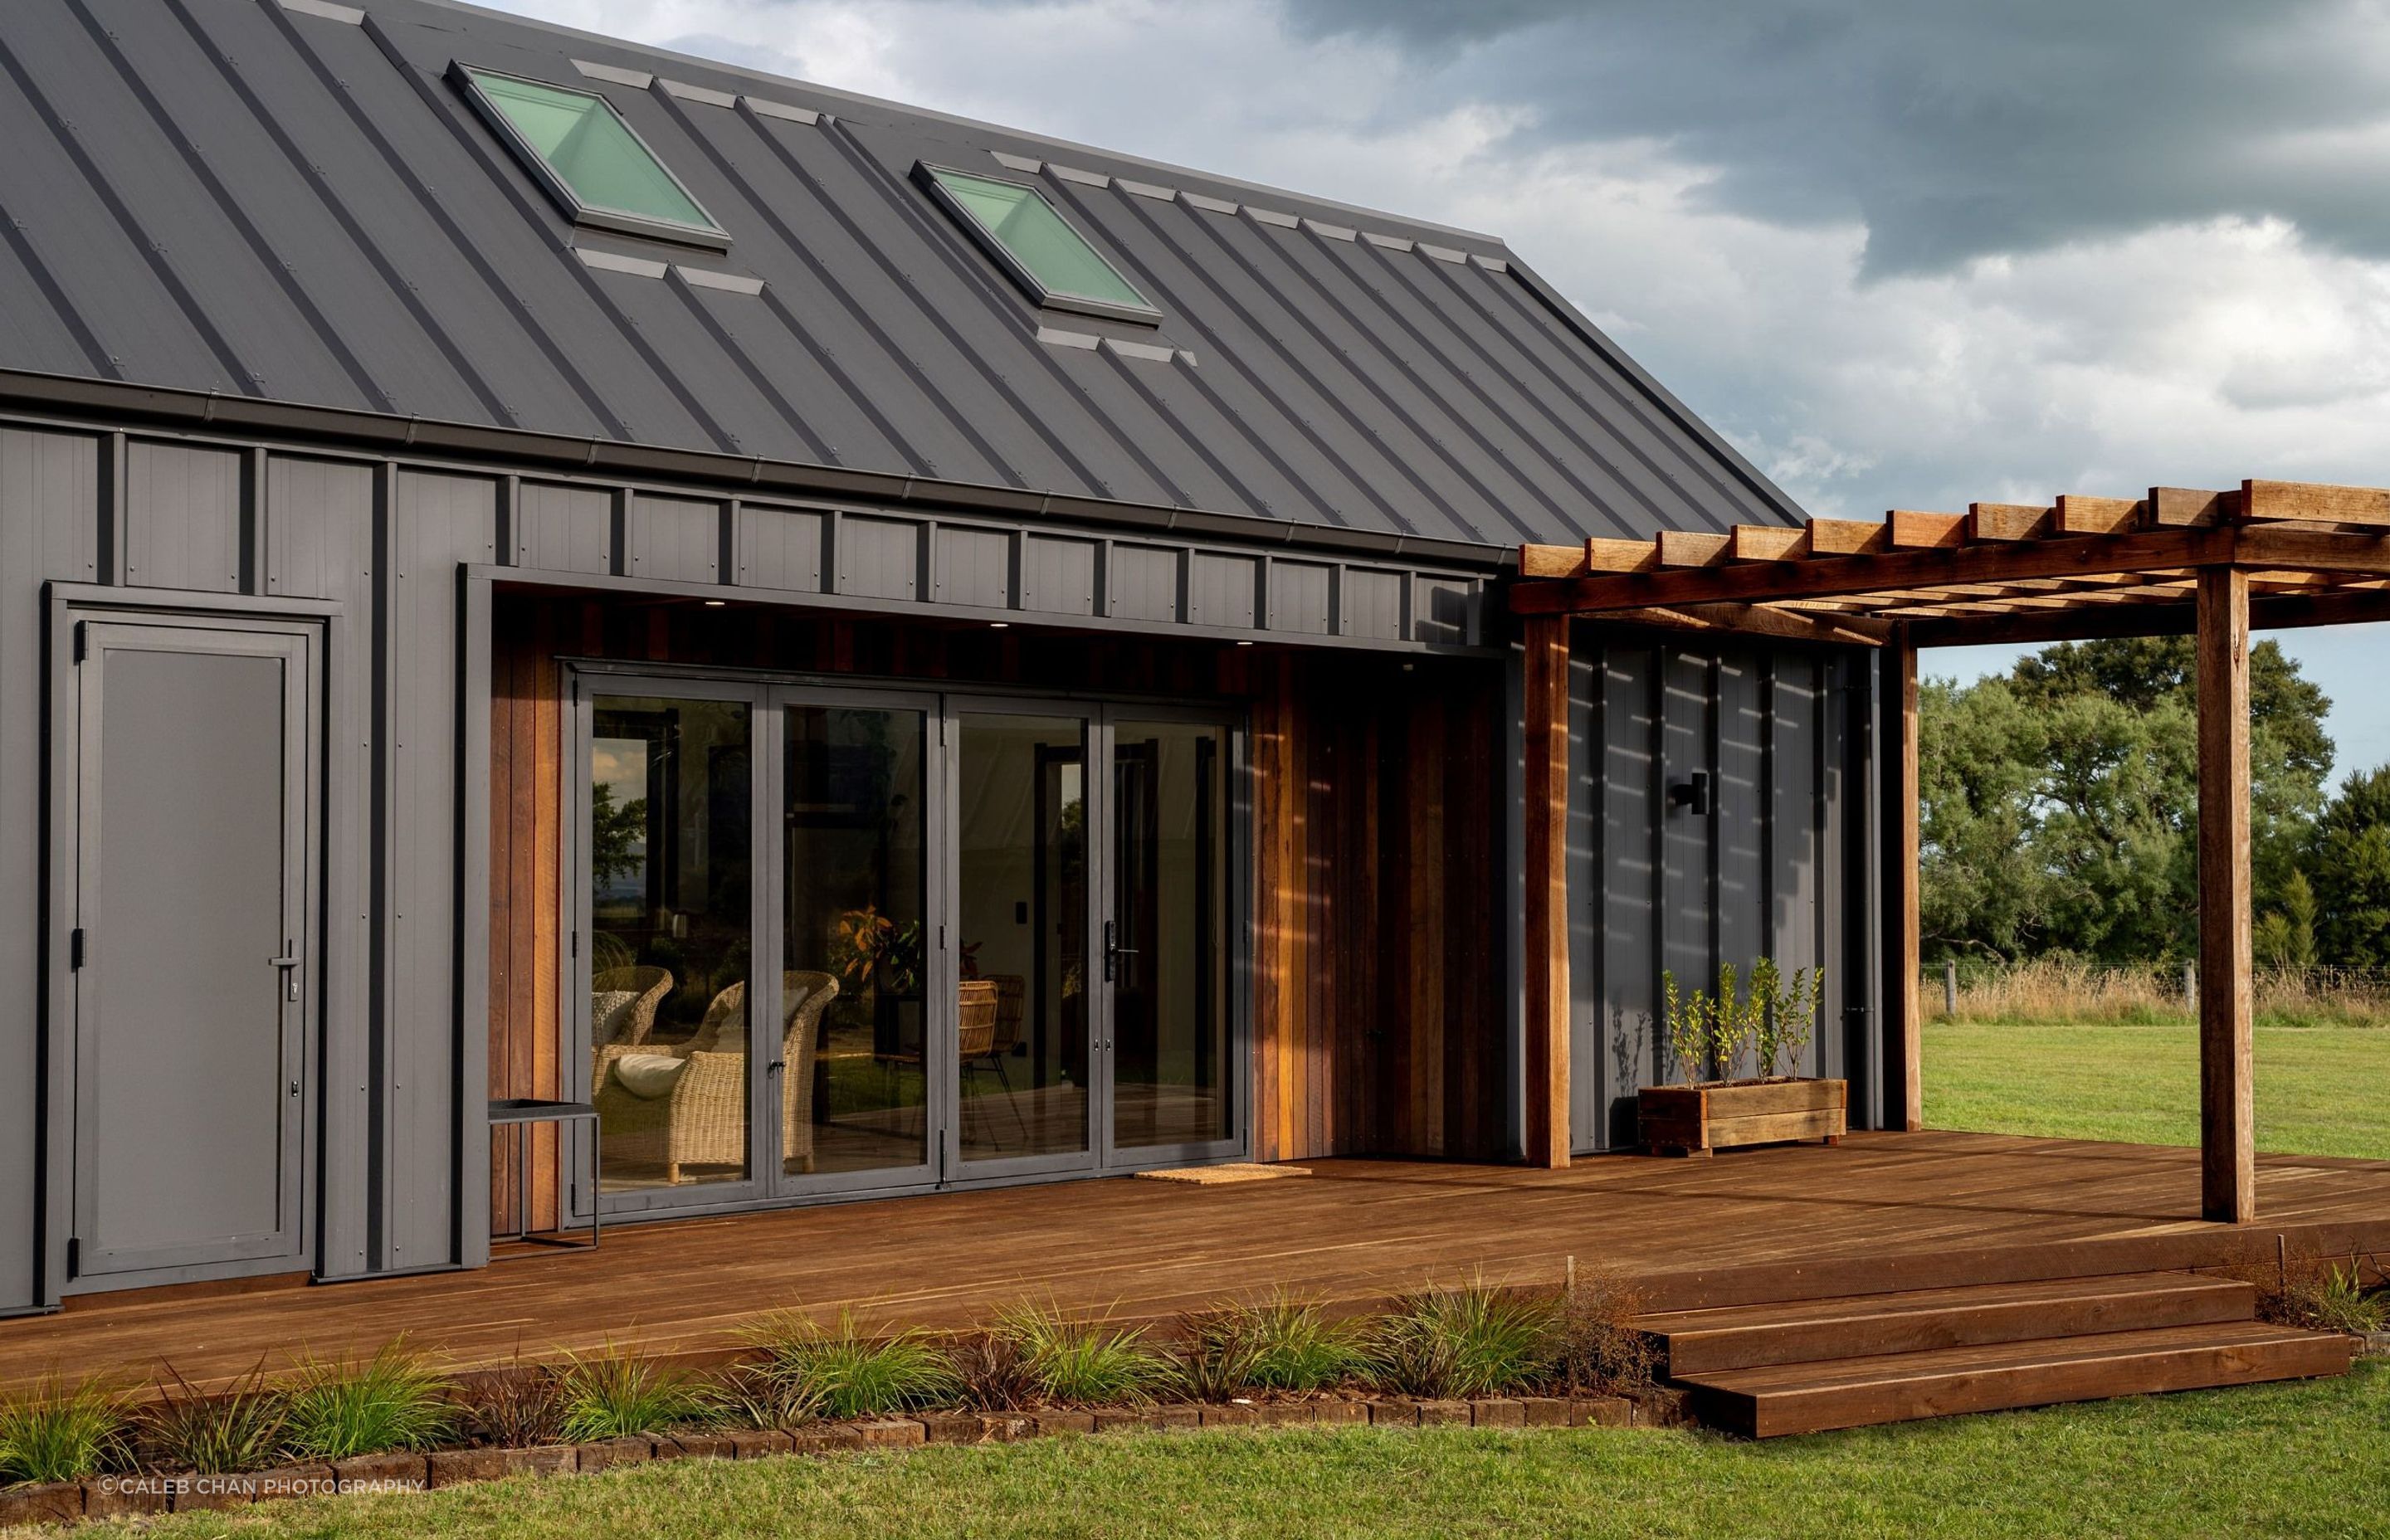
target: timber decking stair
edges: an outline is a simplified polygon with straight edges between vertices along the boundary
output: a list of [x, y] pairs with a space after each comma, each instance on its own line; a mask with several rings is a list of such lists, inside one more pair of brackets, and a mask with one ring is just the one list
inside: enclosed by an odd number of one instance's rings
[[2341, 1374], [2351, 1361], [2349, 1338], [2255, 1322], [2255, 1291], [2249, 1284], [2181, 1273], [2145, 1273], [1908, 1291], [1650, 1315], [1638, 1323], [1667, 1344], [1671, 1379], [1691, 1390], [1694, 1416], [1715, 1428], [1757, 1438], [2074, 1401]]

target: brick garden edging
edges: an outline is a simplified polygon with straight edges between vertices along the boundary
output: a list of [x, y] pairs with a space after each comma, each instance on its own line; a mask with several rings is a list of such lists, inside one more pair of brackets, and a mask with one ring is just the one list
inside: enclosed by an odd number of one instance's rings
[[912, 1416], [815, 1424], [794, 1431], [692, 1431], [526, 1448], [476, 1447], [416, 1454], [385, 1454], [227, 1476], [124, 1475], [0, 1489], [0, 1526], [235, 1508], [254, 1501], [338, 1493], [437, 1489], [516, 1476], [559, 1476], [676, 1459], [735, 1459], [869, 1449], [1016, 1442], [1043, 1436], [1224, 1427], [1464, 1426], [1523, 1429], [1671, 1427], [1688, 1422], [1684, 1393], [1663, 1389], [1634, 1398], [1507, 1397], [1474, 1400], [1322, 1399], [997, 1413], [939, 1411]]

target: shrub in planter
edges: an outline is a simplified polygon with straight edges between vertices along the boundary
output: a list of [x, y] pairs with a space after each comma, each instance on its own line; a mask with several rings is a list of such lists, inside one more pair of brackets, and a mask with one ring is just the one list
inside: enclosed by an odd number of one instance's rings
[[667, 1367], [650, 1355], [610, 1345], [588, 1355], [569, 1354], [554, 1383], [559, 1413], [556, 1431], [566, 1441], [580, 1443], [656, 1432], [677, 1425], [704, 1420], [716, 1414], [722, 1404], [710, 1386], [695, 1375]]
[[1774, 961], [1764, 956], [1751, 965], [1748, 992], [1739, 990], [1737, 970], [1721, 964], [1715, 991], [1684, 993], [1672, 973], [1662, 973], [1666, 1037], [1681, 1084], [1644, 1087], [1638, 1097], [1641, 1141], [1653, 1151], [1705, 1155], [1718, 1148], [1812, 1138], [1836, 1143], [1846, 1129], [1847, 1084], [1842, 1080], [1804, 1078], [1791, 1072], [1806, 1048], [1822, 996], [1823, 972], [1797, 969], [1787, 982]]
[[842, 1314], [834, 1330], [809, 1317], [785, 1313], [766, 1317], [745, 1335], [757, 1358], [747, 1373], [790, 1406], [817, 1405], [818, 1415], [842, 1418], [882, 1416], [942, 1404], [955, 1399], [960, 1388], [948, 1360], [930, 1334], [914, 1328], [881, 1337], [864, 1331], [852, 1315]]
[[396, 1340], [362, 1363], [309, 1359], [302, 1362], [296, 1382], [284, 1392], [284, 1452], [294, 1459], [328, 1461], [392, 1451], [427, 1449], [453, 1439], [457, 1432], [461, 1416], [454, 1401], [456, 1384]]
[[159, 1401], [143, 1411], [136, 1426], [140, 1449], [164, 1468], [207, 1475], [231, 1474], [268, 1468], [279, 1462], [287, 1426], [287, 1407], [282, 1397], [264, 1384], [263, 1359], [224, 1392], [211, 1395], [199, 1391], [170, 1365], [165, 1367]]
[[128, 1400], [122, 1392], [92, 1379], [68, 1386], [53, 1375], [41, 1380], [28, 1395], [0, 1400], [0, 1485], [79, 1481], [129, 1464], [131, 1451]]
[[1037, 1395], [1045, 1401], [1067, 1405], [1141, 1405], [1177, 1386], [1181, 1377], [1176, 1365], [1149, 1342], [1144, 1328], [1121, 1328], [1100, 1318], [1071, 1318], [1053, 1307], [1022, 1304], [1000, 1315], [994, 1333], [1010, 1341], [1027, 1367]]
[[1426, 1399], [1447, 1399], [1493, 1394], [1527, 1388], [1549, 1380], [1558, 1350], [1559, 1304], [1555, 1297], [1498, 1289], [1481, 1280], [1453, 1289], [1423, 1290], [1397, 1299], [1371, 1331], [1368, 1351], [1369, 1378], [1381, 1389]]

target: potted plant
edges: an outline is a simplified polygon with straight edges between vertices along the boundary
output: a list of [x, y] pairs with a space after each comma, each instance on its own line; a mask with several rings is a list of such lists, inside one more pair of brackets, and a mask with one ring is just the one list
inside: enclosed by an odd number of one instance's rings
[[1708, 1157], [1715, 1149], [1811, 1139], [1836, 1145], [1847, 1128], [1847, 1081], [1791, 1074], [1810, 1040], [1822, 993], [1823, 970], [1794, 969], [1788, 980], [1771, 959], [1762, 957], [1750, 966], [1748, 988], [1739, 991], [1735, 967], [1721, 964], [1715, 992], [1683, 992], [1671, 973], [1662, 973], [1666, 1039], [1680, 1083], [1642, 1088], [1638, 1095], [1639, 1138], [1649, 1153]]

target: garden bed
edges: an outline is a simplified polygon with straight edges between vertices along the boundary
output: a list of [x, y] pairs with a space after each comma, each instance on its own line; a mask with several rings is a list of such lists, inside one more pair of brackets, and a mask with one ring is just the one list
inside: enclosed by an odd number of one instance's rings
[[737, 1358], [705, 1368], [620, 1349], [452, 1377], [397, 1341], [360, 1363], [303, 1359], [276, 1382], [260, 1367], [227, 1390], [201, 1394], [167, 1367], [148, 1399], [94, 1380], [0, 1404], [0, 1525], [221, 1508], [277, 1497], [442, 1487], [516, 1476], [557, 1476], [672, 1459], [728, 1459], [933, 1444], [1007, 1443], [1049, 1435], [1254, 1426], [1661, 1427], [1684, 1419], [1682, 1396], [1656, 1385], [1651, 1341], [1633, 1324], [1639, 1302], [1606, 1277], [1555, 1292], [1471, 1286], [1418, 1291], [1364, 1316], [1332, 1317], [1321, 1303], [1279, 1295], [1186, 1315], [1176, 1337], [1023, 1303], [978, 1330], [941, 1337], [780, 1314], [752, 1328]]
[[1001, 1413], [939, 1412], [821, 1423], [792, 1430], [695, 1430], [519, 1448], [485, 1447], [374, 1455], [229, 1475], [130, 1473], [0, 1489], [0, 1526], [233, 1508], [260, 1501], [311, 1495], [421, 1491], [520, 1476], [558, 1477], [679, 1459], [738, 1459], [942, 1444], [1010, 1443], [1048, 1436], [1256, 1427], [1488, 1427], [1516, 1429], [1674, 1427], [1686, 1421], [1682, 1392], [1656, 1389], [1633, 1396], [1560, 1397], [1528, 1396], [1437, 1400], [1326, 1397], [1212, 1405], [1171, 1404]]

